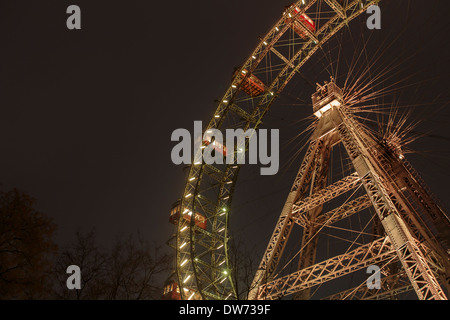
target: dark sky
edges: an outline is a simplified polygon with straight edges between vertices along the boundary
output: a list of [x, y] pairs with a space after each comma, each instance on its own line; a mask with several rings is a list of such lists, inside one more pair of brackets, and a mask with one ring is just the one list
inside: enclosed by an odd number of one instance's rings
[[[59, 226], [59, 239], [70, 237], [78, 226], [87, 227], [95, 226], [107, 242], [120, 233], [140, 231], [151, 239], [162, 242], [170, 235], [171, 227], [167, 220], [169, 207], [182, 191], [182, 169], [171, 163], [170, 152], [173, 145], [169, 138], [174, 129], [184, 127], [191, 129], [194, 120], [208, 121], [215, 107], [214, 100], [226, 90], [233, 68], [244, 59], [257, 43], [257, 36], [265, 32], [275, 20], [274, 10], [281, 11], [278, 1], [174, 1], [170, 2], [140, 1], [2, 1], [0, 5], [0, 78], [1, 182], [4, 189], [17, 187], [37, 197], [39, 208], [53, 217]], [[66, 29], [66, 7], [76, 3], [82, 11], [82, 29], [74, 31]]]
[[[170, 207], [183, 191], [183, 169], [171, 163], [170, 152], [174, 144], [170, 139], [172, 131], [178, 128], [192, 129], [194, 120], [209, 121], [216, 107], [214, 100], [221, 97], [229, 85], [233, 69], [244, 61], [258, 43], [258, 36], [263, 36], [278, 19], [287, 2], [275, 0], [117, 1], [17, 1], [3, 0], [0, 4], [0, 147], [0, 182], [3, 189], [17, 187], [38, 198], [38, 208], [54, 218], [59, 227], [58, 242], [70, 239], [76, 229], [96, 227], [104, 244], [110, 243], [117, 234], [139, 231], [149, 239], [164, 243], [173, 231], [167, 219]], [[430, 133], [413, 147], [426, 153], [411, 157], [436, 194], [450, 207], [448, 180], [449, 156], [449, 106], [442, 102], [449, 102], [449, 26], [448, 21], [449, 1], [388, 1], [382, 6], [382, 31], [371, 31], [364, 29], [365, 20], [357, 20], [351, 26], [353, 36], [358, 37], [359, 30], [364, 30], [366, 38], [373, 32], [368, 55], [381, 46], [390, 47], [379, 62], [385, 64], [401, 54], [407, 58], [400, 68], [402, 80], [413, 74], [409, 81], [422, 83], [412, 91], [397, 97], [403, 103], [421, 103], [423, 107], [417, 115], [426, 116], [418, 131]], [[283, 172], [276, 179], [278, 189], [261, 187], [271, 179], [254, 176], [259, 188], [253, 193], [241, 194], [236, 200], [244, 202], [272, 192], [274, 200], [269, 203], [280, 210], [293, 176]], [[82, 30], [66, 29], [66, 7], [76, 3], [82, 11]], [[321, 64], [312, 64], [304, 71], [312, 83], [328, 80], [326, 72], [319, 73], [315, 71]], [[263, 232], [269, 238], [278, 211]], [[310, 97], [312, 90], [304, 81], [305, 96]], [[302, 108], [299, 119], [310, 114], [310, 109]], [[355, 50], [350, 46], [345, 53], [350, 60]], [[297, 100], [293, 88], [286, 99]], [[256, 205], [248, 209], [260, 210]]]

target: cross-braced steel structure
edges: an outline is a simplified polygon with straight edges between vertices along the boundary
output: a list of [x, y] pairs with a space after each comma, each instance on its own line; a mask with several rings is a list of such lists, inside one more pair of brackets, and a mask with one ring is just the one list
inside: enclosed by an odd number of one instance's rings
[[[279, 19], [270, 29], [244, 63], [237, 69], [227, 90], [221, 99], [209, 123], [203, 130], [218, 129], [223, 131], [227, 129], [258, 129], [272, 105], [284, 89], [299, 71], [330, 38], [348, 25], [354, 19], [365, 12], [372, 4], [376, 4], [381, 0], [300, 0], [287, 7]], [[232, 274], [228, 243], [230, 237], [228, 227], [233, 194], [241, 165], [207, 164], [201, 161], [203, 149], [194, 156], [177, 214], [183, 218], [173, 219], [176, 224], [176, 231], [169, 243], [176, 251], [176, 259], [175, 273], [172, 280], [177, 288], [177, 297], [185, 300], [198, 299], [236, 299], [237, 295]], [[201, 227], [190, 215], [200, 217], [207, 222]], [[213, 141], [203, 141], [203, 147], [208, 143]], [[227, 152], [236, 152], [236, 150], [227, 150]]]
[[[254, 279], [249, 299], [279, 299], [291, 294], [295, 299], [309, 299], [311, 288], [372, 265], [379, 265], [383, 274], [382, 289], [373, 291], [364, 285], [334, 295], [329, 298], [338, 299], [350, 298], [373, 299], [390, 298], [413, 288], [419, 299], [447, 299], [444, 289], [448, 290], [450, 270], [448, 251], [450, 223], [447, 216], [428, 191], [420, 177], [407, 162], [398, 145], [394, 147], [390, 141], [381, 141], [355, 120], [351, 108], [347, 106], [340, 89], [333, 80], [322, 86], [318, 85], [317, 91], [312, 97], [314, 113], [318, 119], [306, 153]], [[373, 216], [374, 235], [372, 240], [363, 244], [353, 243], [352, 249], [316, 263], [317, 245], [321, 231], [339, 221], [358, 214], [368, 208], [372, 208]], [[281, 276], [277, 269], [293, 229], [297, 225], [303, 229], [300, 249], [297, 254], [298, 266], [296, 271]], [[349, 160], [351, 174], [327, 185], [329, 172], [331, 167], [330, 152], [339, 145], [343, 145]], [[325, 204], [330, 204], [335, 208], [327, 211], [323, 210]], [[364, 191], [356, 198], [357, 190]]]
[[[447, 289], [449, 270], [445, 239], [449, 239], [449, 221], [442, 208], [434, 199], [417, 173], [406, 160], [396, 139], [379, 140], [356, 120], [337, 86], [331, 81], [313, 96], [314, 112], [317, 118], [316, 128], [310, 140], [307, 152], [287, 199], [256, 275], [249, 295], [249, 299], [275, 299], [291, 294], [298, 299], [309, 298], [311, 288], [373, 264], [386, 265], [383, 269], [382, 290], [377, 293], [367, 291], [363, 286], [336, 294], [329, 298], [387, 298], [413, 288], [420, 299], [445, 298], [442, 285]], [[366, 13], [371, 6], [379, 4], [380, 0], [300, 0], [287, 7], [241, 66], [236, 69], [228, 86], [203, 133], [213, 129], [224, 131], [228, 129], [258, 129], [274, 103], [292, 80], [300, 76], [303, 69], [334, 35], [344, 31], [354, 19]], [[185, 187], [180, 200], [172, 209], [170, 221], [175, 224], [175, 231], [168, 243], [176, 250], [174, 272], [168, 281], [167, 292], [171, 298], [191, 300], [204, 299], [222, 300], [239, 298], [229, 251], [229, 222], [233, 210], [232, 201], [241, 164], [208, 164], [202, 161], [203, 150], [216, 142], [211, 139], [201, 141], [187, 175]], [[320, 234], [325, 230], [368, 211], [373, 212], [371, 241], [367, 241], [367, 235], [351, 241], [352, 246], [330, 258], [321, 261], [317, 259]], [[286, 266], [281, 266], [283, 253], [293, 251], [286, 246], [292, 231], [301, 227], [301, 249], [293, 256], [298, 262], [295, 271], [288, 273]], [[346, 175], [334, 180], [329, 171], [335, 166], [332, 155], [337, 145], [346, 150], [350, 171], [346, 168]], [[238, 153], [223, 146], [215, 150], [225, 155]]]

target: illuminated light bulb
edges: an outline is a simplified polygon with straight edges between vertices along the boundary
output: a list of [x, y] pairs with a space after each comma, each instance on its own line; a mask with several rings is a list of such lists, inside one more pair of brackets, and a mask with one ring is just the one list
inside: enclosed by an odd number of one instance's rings
[[184, 283], [186, 283], [189, 279], [191, 276], [192, 275], [188, 275], [183, 282]]

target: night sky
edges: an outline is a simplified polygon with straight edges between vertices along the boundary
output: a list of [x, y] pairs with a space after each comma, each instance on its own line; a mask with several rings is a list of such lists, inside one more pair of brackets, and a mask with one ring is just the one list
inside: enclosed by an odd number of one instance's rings
[[[194, 120], [210, 121], [216, 107], [215, 99], [220, 99], [229, 85], [234, 68], [242, 64], [262, 37], [279, 18], [287, 2], [275, 0], [119, 1], [17, 1], [3, 0], [0, 4], [0, 183], [3, 190], [17, 187], [38, 199], [38, 209], [54, 218], [58, 226], [57, 242], [62, 243], [71, 239], [78, 228], [96, 227], [102, 242], [108, 246], [118, 234], [140, 232], [148, 239], [164, 245], [173, 230], [167, 219], [171, 205], [184, 191], [184, 169], [171, 163], [170, 152], [175, 143], [170, 140], [172, 131], [181, 127], [192, 131]], [[350, 25], [352, 37], [371, 37], [366, 53], [373, 58], [377, 48], [386, 47], [380, 62], [385, 65], [402, 54], [405, 58], [395, 79], [417, 84], [395, 97], [402, 104], [420, 104], [412, 118], [423, 119], [416, 131], [427, 134], [410, 147], [421, 152], [408, 157], [444, 204], [450, 209], [448, 174], [450, 157], [449, 54], [449, 1], [382, 1], [382, 30], [366, 30], [364, 18], [356, 20]], [[283, 161], [276, 177], [260, 177], [258, 169], [249, 172], [242, 187], [237, 187], [235, 225], [242, 240], [265, 246], [298, 167], [287, 168]], [[293, 129], [292, 114], [300, 120], [311, 114], [311, 106], [292, 106], [297, 101], [309, 104], [313, 90], [307, 81], [298, 81], [272, 108], [268, 126], [281, 128], [281, 153], [286, 139], [294, 131], [298, 133], [305, 129], [307, 122], [299, 122]], [[305, 66], [304, 75], [312, 84], [330, 79], [327, 70], [322, 71], [323, 54]], [[66, 29], [66, 9], [71, 3], [81, 7], [82, 30]], [[350, 59], [362, 47], [349, 45], [340, 57]], [[332, 51], [334, 62], [340, 63]], [[252, 239], [258, 232], [259, 240]]]
[[[4, 188], [17, 187], [37, 197], [40, 209], [54, 218], [59, 227], [59, 238], [71, 237], [76, 228], [96, 226], [100, 234], [109, 242], [119, 233], [139, 231], [158, 242], [165, 242], [172, 229], [168, 221], [168, 212], [172, 203], [180, 194], [183, 183], [183, 170], [171, 163], [170, 152], [173, 145], [169, 135], [177, 128], [192, 128], [194, 120], [208, 120], [215, 108], [214, 100], [222, 94], [228, 84], [233, 67], [240, 63], [257, 43], [258, 32], [264, 32], [274, 19], [273, 11], [281, 5], [269, 0], [257, 13], [252, 7], [258, 2], [222, 1], [168, 2], [138, 1], [78, 1], [82, 14], [82, 30], [71, 31], [66, 28], [66, 7], [74, 2], [58, 1], [2, 1], [0, 5], [0, 28], [2, 42], [0, 83], [1, 97], [1, 180]], [[255, 24], [247, 23], [250, 12]]]

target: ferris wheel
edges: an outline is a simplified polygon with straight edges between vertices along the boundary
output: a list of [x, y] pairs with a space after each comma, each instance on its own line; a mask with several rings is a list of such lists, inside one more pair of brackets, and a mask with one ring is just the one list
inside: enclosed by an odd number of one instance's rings
[[[273, 103], [300, 70], [329, 39], [358, 16], [366, 12], [370, 6], [378, 4], [380, 0], [301, 0], [285, 8], [280, 18], [260, 41], [248, 58], [234, 73], [232, 80], [204, 131], [218, 129], [224, 132], [227, 129], [258, 129]], [[170, 215], [170, 221], [175, 225], [176, 231], [171, 243], [176, 251], [176, 266], [174, 275], [164, 292], [166, 297], [175, 299], [194, 300], [202, 299], [225, 300], [238, 298], [230, 260], [229, 245], [230, 234], [229, 225], [233, 195], [241, 166], [237, 164], [207, 164], [201, 161], [194, 161], [190, 168], [182, 198], [173, 205]], [[386, 257], [392, 257], [392, 250], [388, 250], [387, 241], [378, 240], [369, 250], [377, 250]], [[216, 151], [224, 156], [235, 151], [227, 149], [225, 144], [216, 147]], [[346, 183], [353, 187], [362, 179], [352, 174]], [[256, 286], [260, 286], [262, 279], [268, 275], [260, 270], [255, 279]], [[315, 144], [307, 151], [310, 155], [320, 150]], [[214, 142], [207, 139], [201, 142], [204, 147]], [[254, 292], [252, 299], [261, 297], [258, 292]], [[271, 288], [267, 286], [260, 292], [270, 292]], [[282, 232], [275, 232], [273, 236], [283, 236]], [[323, 108], [315, 112], [326, 112]], [[367, 141], [369, 138], [363, 136], [362, 140]]]
[[[343, 0], [307, 1], [301, 0], [285, 9], [280, 18], [263, 38], [241, 67], [235, 71], [234, 76], [205, 130], [213, 129], [240, 128], [244, 130], [258, 128], [271, 105], [298, 71], [324, 43], [356, 17], [365, 12], [372, 4], [377, 4], [379, 0], [368, 1], [358, 0], [351, 1]], [[173, 207], [171, 213], [171, 220], [176, 226], [176, 235], [173, 245], [176, 250], [176, 276], [169, 291], [176, 291], [182, 299], [211, 299], [220, 300], [237, 298], [231, 273], [228, 241], [230, 236], [228, 230], [231, 204], [240, 166], [236, 165], [211, 165], [203, 163], [194, 163], [190, 169], [183, 196]]]

